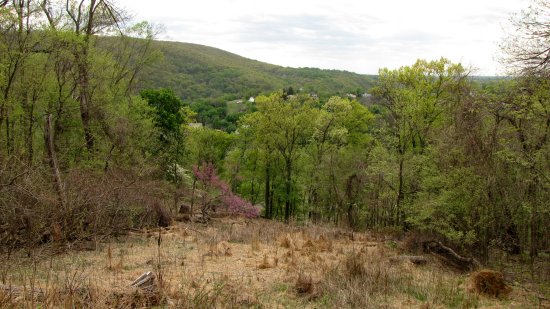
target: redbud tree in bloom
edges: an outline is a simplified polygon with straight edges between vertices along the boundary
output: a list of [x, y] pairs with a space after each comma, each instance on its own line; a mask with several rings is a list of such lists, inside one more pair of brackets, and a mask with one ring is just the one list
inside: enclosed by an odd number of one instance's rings
[[259, 208], [254, 206], [248, 201], [233, 193], [228, 184], [219, 178], [212, 163], [203, 162], [201, 166], [193, 166], [194, 176], [207, 194], [203, 194], [201, 198], [201, 210], [204, 218], [206, 218], [208, 214], [218, 203], [225, 207], [227, 211], [233, 214], [244, 216], [248, 218], [254, 218], [259, 216], [260, 212]]

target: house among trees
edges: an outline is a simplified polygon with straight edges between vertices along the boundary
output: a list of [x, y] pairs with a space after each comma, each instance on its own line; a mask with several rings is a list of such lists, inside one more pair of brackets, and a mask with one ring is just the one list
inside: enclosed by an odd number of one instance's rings
[[192, 128], [203, 128], [203, 123], [198, 122], [196, 123], [188, 123], [188, 126]]

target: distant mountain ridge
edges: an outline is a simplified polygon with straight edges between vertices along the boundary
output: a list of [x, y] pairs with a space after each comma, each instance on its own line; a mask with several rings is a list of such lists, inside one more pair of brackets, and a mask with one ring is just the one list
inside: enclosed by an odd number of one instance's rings
[[274, 65], [250, 59], [216, 48], [196, 44], [164, 41], [155, 41], [155, 46], [164, 54], [163, 59], [145, 70], [139, 88], [154, 88], [163, 87], [172, 89], [183, 99], [187, 101], [199, 100], [218, 101], [224, 101], [245, 98], [282, 89], [288, 87], [310, 93], [315, 93], [322, 97], [333, 95], [343, 95], [347, 93], [362, 93], [369, 89], [377, 77], [373, 75], [364, 75], [345, 71], [333, 70], [325, 70], [314, 68], [291, 68]]

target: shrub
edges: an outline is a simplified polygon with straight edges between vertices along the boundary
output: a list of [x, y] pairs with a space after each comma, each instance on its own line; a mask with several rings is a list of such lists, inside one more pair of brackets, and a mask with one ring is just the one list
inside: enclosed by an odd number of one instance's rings
[[217, 204], [221, 203], [221, 206], [224, 206], [226, 210], [232, 214], [244, 216], [248, 218], [254, 218], [258, 217], [260, 213], [259, 209], [247, 201], [233, 193], [226, 182], [220, 180], [212, 163], [203, 162], [201, 166], [194, 166], [193, 169], [195, 177], [204, 191], [201, 201], [201, 210], [204, 218], [208, 217], [210, 211], [214, 209]]

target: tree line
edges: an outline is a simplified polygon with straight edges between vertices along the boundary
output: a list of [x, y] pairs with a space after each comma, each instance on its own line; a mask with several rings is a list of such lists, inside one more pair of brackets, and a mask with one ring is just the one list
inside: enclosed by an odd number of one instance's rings
[[334, 97], [322, 104], [308, 96], [284, 98], [281, 93], [257, 99], [257, 111], [241, 118], [234, 147], [220, 165], [241, 193], [256, 202], [262, 201], [266, 218], [327, 220], [357, 228], [399, 227], [406, 230], [419, 230], [444, 236], [449, 241], [479, 250], [481, 255], [487, 256], [489, 248], [498, 247], [515, 254], [528, 250], [533, 257], [548, 245], [545, 227], [548, 223], [549, 148], [550, 95], [547, 78], [532, 76], [480, 85], [471, 80], [466, 69], [445, 59], [435, 61], [422, 61], [394, 70], [380, 69], [378, 84], [371, 91], [373, 98], [371, 105], [365, 106], [348, 99]]

